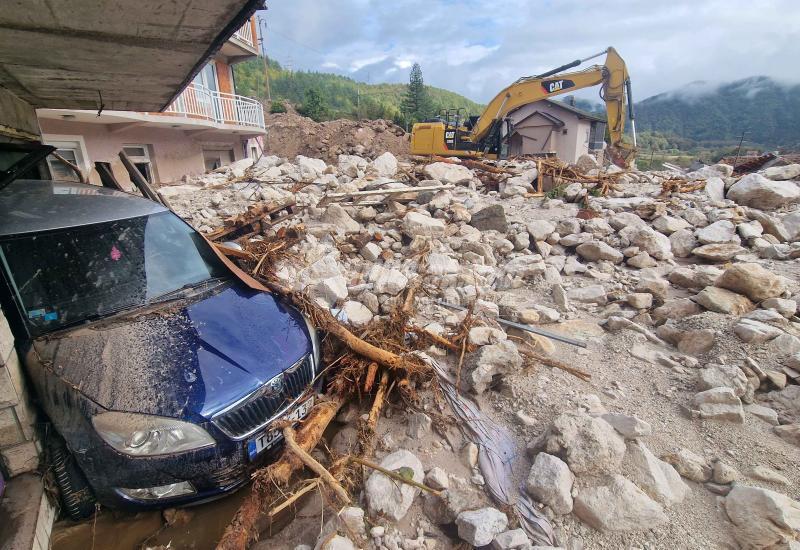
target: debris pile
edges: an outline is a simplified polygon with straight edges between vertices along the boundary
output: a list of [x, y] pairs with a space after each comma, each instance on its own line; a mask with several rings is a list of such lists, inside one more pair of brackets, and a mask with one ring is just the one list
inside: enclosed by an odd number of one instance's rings
[[318, 123], [306, 117], [293, 113], [267, 114], [266, 123], [267, 134], [265, 148], [273, 154], [290, 158], [300, 155], [324, 159], [330, 162], [335, 162], [339, 154], [358, 155], [372, 158], [387, 151], [399, 156], [409, 154], [409, 139], [404, 130], [400, 127], [387, 120], [364, 120], [354, 121], [346, 119], [340, 119]]
[[[798, 324], [800, 233], [800, 165], [734, 177], [728, 165], [709, 166], [690, 173], [605, 170], [588, 157], [558, 175], [561, 179], [543, 196], [537, 196], [540, 177], [552, 177], [552, 170], [532, 159], [480, 163], [403, 161], [385, 152], [373, 159], [341, 154], [333, 164], [310, 157], [263, 157], [251, 166], [235, 165], [186, 185], [160, 188], [178, 213], [219, 241], [236, 239], [243, 249], [234, 254], [253, 275], [288, 296], [333, 336], [326, 355], [331, 366], [340, 427], [327, 453], [311, 452], [348, 496], [337, 499], [333, 482], [325, 482], [328, 506], [338, 512], [319, 531], [319, 515], [311, 519], [302, 543], [314, 548], [453, 548], [459, 543], [512, 549], [546, 544], [575, 548], [658, 546], [686, 540], [686, 547], [784, 548], [797, 543], [800, 475], [796, 467], [800, 433], [800, 329]], [[534, 527], [502, 491], [483, 449], [465, 430], [459, 414], [441, 394], [447, 382], [521, 445], [512, 465], [541, 523]], [[543, 329], [584, 343], [587, 347], [565, 345], [540, 333]], [[299, 544], [278, 534], [263, 547]], [[248, 513], [265, 515], [276, 502]]]

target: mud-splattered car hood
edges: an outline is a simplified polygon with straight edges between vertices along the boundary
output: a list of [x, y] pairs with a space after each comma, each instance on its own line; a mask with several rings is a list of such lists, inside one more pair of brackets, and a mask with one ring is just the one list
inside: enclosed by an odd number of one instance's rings
[[269, 295], [235, 285], [186, 305], [168, 304], [160, 310], [127, 315], [40, 339], [34, 342], [37, 353], [60, 376], [98, 404], [108, 409], [183, 418], [199, 415], [206, 418], [251, 392], [310, 352], [311, 342], [302, 315]]

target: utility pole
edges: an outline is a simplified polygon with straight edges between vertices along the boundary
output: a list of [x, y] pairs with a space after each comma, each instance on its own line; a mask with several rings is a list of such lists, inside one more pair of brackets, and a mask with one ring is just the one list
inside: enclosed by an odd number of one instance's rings
[[742, 133], [740, 139], [740, 141], [737, 148], [737, 151], [733, 166], [733, 171], [735, 171], [736, 167], [740, 153], [743, 141], [745, 135], [747, 130], [745, 128]]
[[261, 48], [262, 58], [264, 66], [265, 82], [265, 90], [266, 102], [271, 109], [271, 94], [268, 69], [269, 64], [265, 44], [266, 40], [265, 36], [267, 28], [267, 20], [259, 16], [258, 18], [259, 30], [259, 41]]

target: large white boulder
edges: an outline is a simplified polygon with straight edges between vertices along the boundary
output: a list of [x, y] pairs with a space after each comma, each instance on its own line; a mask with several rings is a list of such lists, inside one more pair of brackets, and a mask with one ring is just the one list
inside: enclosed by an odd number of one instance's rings
[[[395, 521], [400, 521], [407, 513], [420, 489], [405, 483], [399, 483], [378, 471], [373, 471], [365, 483], [365, 494], [368, 506], [368, 511], [371, 517], [383, 516]], [[414, 454], [407, 450], [401, 449], [388, 455], [380, 462], [380, 466], [386, 470], [393, 471], [401, 470], [401, 475], [406, 472], [416, 483], [422, 483], [424, 479], [424, 471], [421, 462]]]
[[574, 501], [574, 512], [583, 522], [600, 531], [642, 531], [651, 529], [667, 523], [668, 519], [661, 505], [652, 499], [632, 482], [620, 475], [614, 475], [609, 485], [581, 489]]
[[469, 169], [456, 163], [435, 162], [426, 166], [422, 171], [431, 179], [438, 180], [446, 184], [451, 184], [455, 185], [470, 182], [474, 176], [473, 172]]
[[391, 178], [394, 177], [397, 172], [398, 166], [398, 162], [396, 158], [392, 153], [387, 151], [373, 160], [369, 165], [369, 169], [378, 176]]
[[800, 531], [800, 502], [776, 492], [761, 488], [737, 484], [725, 498], [724, 509], [733, 526], [733, 534], [743, 549], [782, 549], [797, 548]]
[[780, 296], [787, 289], [786, 279], [773, 273], [757, 263], [737, 263], [726, 269], [716, 282], [716, 286], [744, 295], [756, 302]]
[[757, 173], [751, 173], [740, 178], [728, 191], [727, 198], [741, 205], [768, 210], [779, 208], [800, 201], [800, 187], [792, 181], [776, 181], [770, 180]]
[[573, 507], [573, 499], [571, 493], [574, 480], [574, 476], [565, 462], [555, 456], [543, 452], [538, 454], [530, 470], [526, 483], [526, 490], [536, 500], [548, 506], [555, 514], [566, 514], [571, 512]]

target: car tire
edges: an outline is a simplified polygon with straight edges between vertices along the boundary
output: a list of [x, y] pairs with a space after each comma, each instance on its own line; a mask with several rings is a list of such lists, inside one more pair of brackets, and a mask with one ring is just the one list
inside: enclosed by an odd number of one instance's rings
[[78, 521], [90, 517], [96, 510], [96, 499], [92, 489], [83, 473], [78, 466], [74, 457], [67, 447], [65, 441], [58, 434], [50, 433], [47, 446], [50, 466], [60, 493], [60, 499], [63, 509], [72, 520]]

